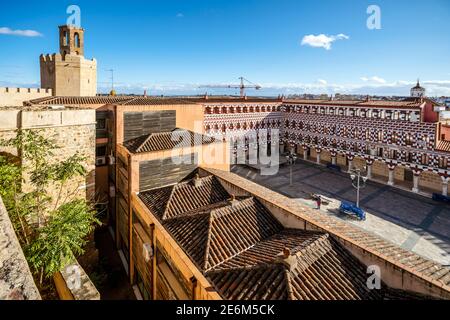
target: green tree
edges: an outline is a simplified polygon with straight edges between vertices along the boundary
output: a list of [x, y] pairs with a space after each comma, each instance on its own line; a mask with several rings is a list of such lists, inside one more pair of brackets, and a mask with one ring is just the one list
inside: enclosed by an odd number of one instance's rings
[[[41, 284], [44, 276], [49, 277], [64, 267], [73, 260], [75, 256], [83, 253], [83, 247], [86, 243], [86, 236], [92, 232], [95, 224], [101, 223], [96, 219], [93, 204], [79, 197], [80, 184], [73, 183], [86, 175], [86, 170], [83, 164], [86, 158], [77, 153], [59, 162], [53, 161], [54, 151], [59, 148], [54, 141], [45, 137], [37, 130], [18, 130], [14, 138], [7, 140], [0, 140], [0, 146], [16, 148], [21, 160], [20, 164], [9, 161], [4, 157], [0, 157], [0, 194], [4, 199], [15, 228], [24, 247], [24, 251], [28, 261], [35, 273], [40, 273]], [[58, 190], [54, 200], [48, 191], [50, 185]], [[31, 189], [28, 193], [22, 190], [23, 183], [27, 184]], [[69, 180], [73, 185], [71, 190], [66, 190], [69, 186]]]

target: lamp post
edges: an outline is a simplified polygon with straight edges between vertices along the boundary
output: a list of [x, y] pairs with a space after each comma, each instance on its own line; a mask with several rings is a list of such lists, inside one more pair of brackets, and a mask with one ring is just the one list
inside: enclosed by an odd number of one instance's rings
[[360, 189], [365, 187], [366, 186], [366, 182], [368, 178], [367, 176], [362, 174], [362, 170], [357, 168], [355, 168], [351, 170], [350, 175], [352, 182], [353, 187], [357, 189], [357, 196], [356, 205], [359, 209], [360, 193]]
[[297, 159], [297, 156], [294, 154], [290, 153], [290, 154], [286, 156], [286, 159], [290, 169], [290, 187], [292, 184], [292, 167], [295, 163]]

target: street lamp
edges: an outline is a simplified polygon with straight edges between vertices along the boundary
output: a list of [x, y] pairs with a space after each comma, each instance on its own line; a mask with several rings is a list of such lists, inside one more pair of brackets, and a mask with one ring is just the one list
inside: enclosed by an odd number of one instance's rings
[[290, 153], [290, 154], [286, 156], [286, 159], [290, 169], [290, 185], [292, 185], [292, 167], [295, 163], [297, 159], [297, 156], [294, 154]]
[[366, 186], [366, 182], [368, 178], [366, 175], [363, 175], [361, 169], [356, 168], [351, 170], [350, 176], [352, 181], [352, 185], [357, 191], [357, 196], [356, 205], [359, 209], [360, 193], [360, 189], [365, 187]]

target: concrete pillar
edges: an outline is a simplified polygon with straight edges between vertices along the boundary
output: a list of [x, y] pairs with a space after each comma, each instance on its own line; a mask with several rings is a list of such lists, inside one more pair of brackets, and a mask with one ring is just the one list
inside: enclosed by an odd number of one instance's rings
[[316, 160], [317, 164], [320, 164], [321, 162], [321, 154], [322, 153], [318, 152], [316, 154], [317, 159]]
[[336, 162], [337, 158], [336, 156], [332, 156], [331, 161], [332, 159], [332, 164], [335, 165], [336, 165], [336, 164], [337, 160]]
[[372, 164], [367, 164], [367, 178], [370, 179], [372, 178]]
[[419, 192], [419, 181], [420, 173], [418, 174], [414, 173], [413, 178], [413, 185], [412, 192], [417, 193]]
[[303, 156], [304, 160], [308, 160], [307, 148], [304, 148], [303, 151]]
[[388, 176], [388, 180], [387, 184], [391, 186], [395, 185], [394, 184], [394, 169], [389, 168]]
[[442, 195], [444, 196], [448, 196], [448, 184], [450, 177], [447, 177], [441, 176], [442, 182]]

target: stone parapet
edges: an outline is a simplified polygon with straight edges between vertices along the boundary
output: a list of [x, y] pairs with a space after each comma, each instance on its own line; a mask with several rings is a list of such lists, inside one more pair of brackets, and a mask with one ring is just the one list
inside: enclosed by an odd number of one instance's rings
[[0, 300], [40, 300], [41, 298], [26, 260], [5, 207], [0, 197]]

